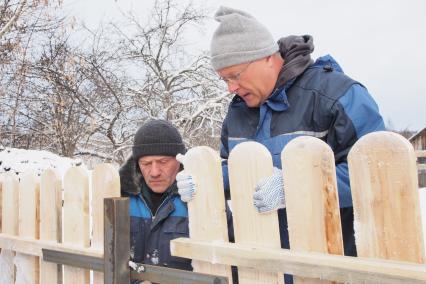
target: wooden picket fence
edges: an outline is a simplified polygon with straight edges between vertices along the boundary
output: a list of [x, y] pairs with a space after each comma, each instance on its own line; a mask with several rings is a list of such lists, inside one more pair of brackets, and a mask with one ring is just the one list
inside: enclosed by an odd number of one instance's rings
[[[426, 283], [425, 255], [419, 202], [416, 157], [411, 144], [401, 136], [388, 132], [378, 132], [364, 136], [353, 147], [348, 158], [355, 217], [356, 240], [359, 257], [344, 257], [343, 251], [334, 157], [329, 145], [313, 137], [300, 137], [290, 141], [281, 154], [284, 179], [291, 250], [280, 249], [278, 220], [276, 212], [261, 214], [257, 213], [252, 203], [252, 193], [258, 180], [271, 174], [273, 169], [270, 153], [264, 146], [255, 142], [244, 142], [235, 147], [229, 157], [229, 174], [231, 189], [235, 243], [228, 242], [221, 164], [218, 153], [207, 147], [196, 147], [189, 150], [185, 157], [184, 166], [194, 177], [198, 190], [194, 199], [188, 203], [190, 238], [174, 239], [171, 244], [172, 254], [193, 259], [194, 271], [228, 277], [231, 284], [231, 264], [238, 267], [239, 283], [283, 283], [283, 273], [295, 275], [295, 283], [329, 283], [333, 281], [349, 283]], [[39, 179], [31, 173], [22, 174], [19, 181], [13, 174], [3, 175], [1, 184], [2, 210], [0, 242], [0, 283], [89, 283], [89, 271], [78, 265], [61, 265], [44, 261], [41, 257], [46, 250], [67, 252], [97, 259], [111, 258], [105, 254], [103, 223], [102, 198], [119, 196], [119, 179], [117, 170], [107, 163], [95, 167], [91, 175], [77, 167], [69, 169], [62, 180], [52, 170], [46, 170]], [[112, 270], [123, 271], [124, 278], [118, 277], [108, 283], [128, 283], [128, 251], [128, 222], [117, 222], [125, 227], [112, 229], [114, 234], [125, 235], [119, 269], [102, 266], [105, 274]], [[93, 272], [93, 283], [104, 283], [102, 272]], [[122, 216], [128, 213], [128, 208], [122, 207]]]
[[352, 148], [348, 156], [348, 161], [355, 219], [355, 233], [358, 257], [343, 256], [343, 248], [334, 156], [329, 146], [318, 138], [303, 136], [290, 141], [281, 153], [290, 244], [291, 250], [280, 249], [277, 212], [258, 214], [252, 203], [252, 194], [258, 180], [272, 174], [273, 168], [271, 155], [265, 147], [255, 142], [242, 142], [231, 151], [228, 162], [234, 224], [235, 243], [228, 242], [222, 186], [221, 162], [217, 153], [208, 147], [191, 148], [186, 155], [184, 163], [185, 169], [193, 175], [198, 189], [195, 197], [188, 205], [190, 220], [190, 237], [173, 240], [171, 246], [172, 254], [193, 259], [195, 271], [230, 277], [230, 265], [238, 266], [239, 283], [283, 283], [283, 272], [295, 275], [295, 283], [329, 283], [333, 281], [348, 283], [426, 283], [426, 267], [419, 199], [416, 156], [411, 144], [400, 135], [389, 132], [377, 132], [363, 136]]
[[[24, 284], [39, 283], [45, 284], [68, 283], [89, 284], [89, 270], [73, 266], [61, 266], [55, 263], [45, 261], [41, 258], [45, 249], [74, 253], [84, 256], [99, 258], [104, 255], [104, 229], [103, 198], [108, 197], [118, 197], [120, 193], [120, 186], [118, 172], [111, 164], [100, 164], [95, 167], [89, 177], [88, 172], [79, 167], [70, 168], [64, 175], [63, 180], [52, 170], [45, 170], [40, 177], [36, 177], [32, 172], [25, 173], [18, 178], [14, 173], [9, 173], [2, 176], [1, 189], [1, 222], [0, 246], [1, 250], [0, 261], [0, 283], [5, 284], [20, 283]], [[104, 277], [102, 272], [94, 271], [92, 283], [104, 283]]]

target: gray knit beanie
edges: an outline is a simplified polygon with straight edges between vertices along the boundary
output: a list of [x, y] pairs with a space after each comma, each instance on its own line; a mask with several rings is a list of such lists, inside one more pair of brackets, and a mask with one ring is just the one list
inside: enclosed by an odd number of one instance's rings
[[268, 30], [252, 16], [244, 11], [222, 6], [218, 10], [215, 15], [215, 19], [220, 23], [213, 35], [211, 42], [210, 52], [212, 65], [215, 70], [219, 70], [234, 65], [254, 61], [273, 54], [278, 51], [278, 45]]
[[179, 153], [184, 154], [186, 149], [181, 136], [177, 129], [169, 122], [165, 120], [150, 120], [140, 127], [136, 133], [134, 138], [133, 153], [133, 157], [135, 161], [144, 156], [154, 155], [169, 156], [175, 156]]

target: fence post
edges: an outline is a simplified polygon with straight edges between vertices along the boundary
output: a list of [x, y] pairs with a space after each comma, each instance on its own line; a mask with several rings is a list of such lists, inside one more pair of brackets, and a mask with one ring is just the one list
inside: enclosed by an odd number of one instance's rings
[[424, 247], [419, 202], [418, 183], [415, 153], [411, 144], [399, 134], [382, 131], [368, 134], [362, 137], [352, 148], [348, 156], [350, 179], [354, 207], [355, 227], [355, 232], [358, 255], [364, 257], [370, 257], [424, 263]]
[[129, 203], [129, 198], [105, 198], [104, 201], [104, 284], [128, 284], [130, 280], [130, 270], [129, 266], [130, 254], [130, 226]]
[[[203, 146], [191, 148], [186, 154], [184, 164], [185, 171], [192, 175], [197, 185], [197, 192], [193, 200], [188, 202], [189, 220], [189, 230], [191, 238], [200, 240], [221, 241], [228, 242], [228, 232], [225, 208], [225, 202], [221, 164], [219, 154], [209, 147]], [[224, 276], [228, 277], [230, 283], [232, 283], [232, 278], [230, 266], [221, 265], [205, 262], [193, 260], [192, 265], [195, 272]], [[210, 219], [212, 222], [205, 222]]]
[[[258, 213], [253, 204], [253, 195], [257, 182], [262, 178], [272, 175], [273, 171], [272, 158], [266, 147], [256, 142], [244, 142], [236, 146], [231, 152], [228, 161], [232, 206], [234, 228], [235, 242], [239, 244], [248, 244], [280, 249], [280, 241], [278, 217], [276, 211], [263, 214]], [[239, 281], [240, 284], [253, 283], [283, 283], [284, 279], [282, 274], [267, 272], [239, 267], [238, 271]]]
[[[294, 139], [286, 145], [281, 154], [285, 191], [290, 248], [296, 251], [311, 251], [334, 254], [343, 255], [343, 245], [337, 188], [335, 162], [333, 152], [327, 144], [318, 138], [307, 136], [303, 136]], [[305, 279], [311, 283], [331, 283], [323, 280]], [[295, 283], [306, 283], [303, 278], [295, 277]]]

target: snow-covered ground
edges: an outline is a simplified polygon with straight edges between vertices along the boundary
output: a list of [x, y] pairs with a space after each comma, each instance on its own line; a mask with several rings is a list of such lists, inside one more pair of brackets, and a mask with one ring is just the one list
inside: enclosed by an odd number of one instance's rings
[[0, 152], [0, 173], [12, 172], [18, 175], [29, 170], [33, 170], [39, 176], [45, 169], [50, 168], [55, 169], [62, 178], [67, 169], [73, 166], [84, 166], [81, 160], [77, 159], [72, 159], [65, 157], [61, 157], [48, 151], [28, 150], [12, 148], [6, 148]]

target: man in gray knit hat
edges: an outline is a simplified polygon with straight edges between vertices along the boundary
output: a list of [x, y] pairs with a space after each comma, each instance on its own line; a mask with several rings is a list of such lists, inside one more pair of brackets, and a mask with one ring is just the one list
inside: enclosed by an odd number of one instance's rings
[[[281, 172], [281, 151], [290, 140], [301, 135], [308, 135], [320, 138], [330, 146], [335, 156], [345, 255], [356, 255], [353, 225], [353, 208], [348, 175], [347, 154], [354, 143], [362, 136], [368, 133], [385, 129], [377, 104], [364, 86], [345, 75], [336, 61], [329, 55], [318, 58], [315, 62], [310, 57], [314, 49], [312, 37], [308, 35], [284, 37], [276, 42], [269, 31], [251, 15], [240, 10], [221, 6], [214, 17], [220, 23], [213, 35], [211, 42], [211, 64], [221, 79], [225, 82], [230, 93], [235, 95], [230, 105], [222, 127], [221, 140], [221, 156], [224, 160], [223, 167], [223, 174], [225, 181], [225, 189], [229, 189], [227, 167], [227, 161], [230, 151], [239, 143], [251, 140], [259, 142], [267, 147], [273, 158], [274, 174], [258, 183], [253, 198], [254, 207], [261, 213], [279, 209], [280, 229], [282, 247], [289, 247], [284, 193], [285, 187]], [[179, 192], [184, 201], [189, 200], [196, 189], [191, 176], [178, 177]], [[179, 186], [179, 179], [190, 180], [189, 186]]]

